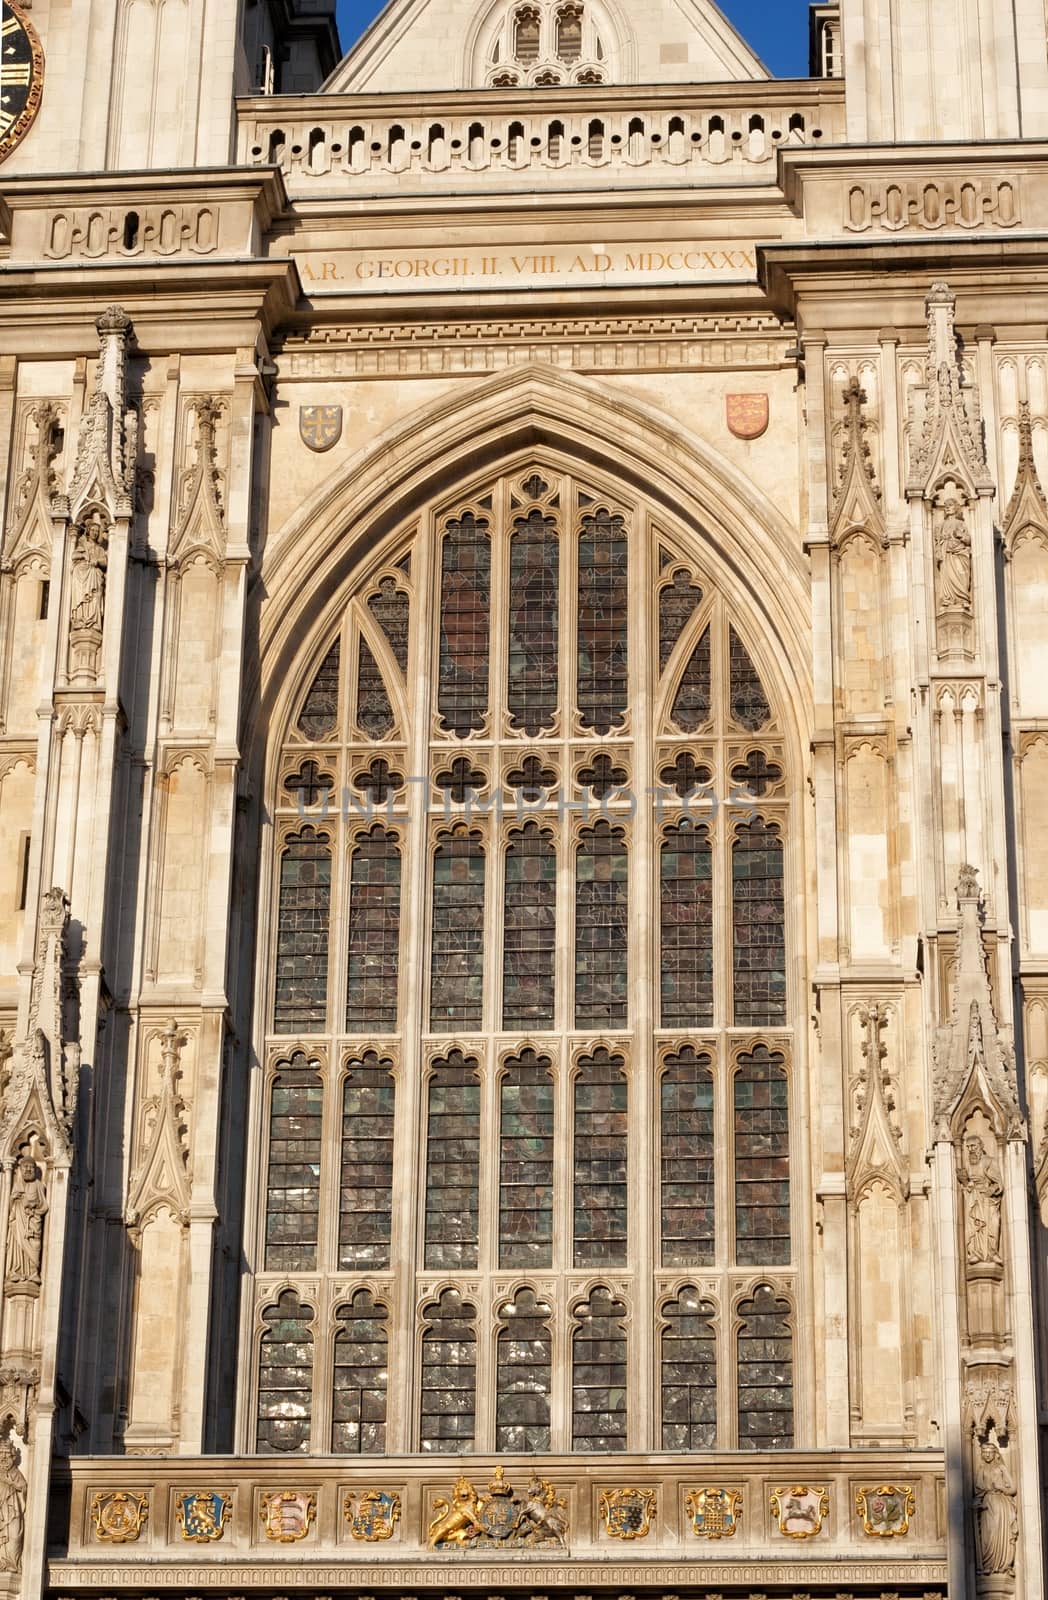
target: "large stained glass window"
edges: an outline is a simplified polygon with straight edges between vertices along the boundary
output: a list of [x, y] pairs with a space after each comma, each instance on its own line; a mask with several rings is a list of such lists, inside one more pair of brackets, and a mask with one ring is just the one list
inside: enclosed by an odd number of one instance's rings
[[244, 1252], [252, 1284], [243, 1338], [253, 1376], [238, 1413], [237, 1448], [372, 1456], [719, 1451], [789, 1447], [793, 1440], [792, 1327], [811, 1323], [801, 1265], [810, 1253], [790, 1191], [791, 1164], [804, 1157], [788, 1086], [803, 1067], [796, 1054], [794, 829], [801, 771], [777, 685], [764, 665], [785, 659], [740, 576], [751, 530], [707, 536], [700, 506], [687, 528], [633, 490], [539, 449], [406, 510], [404, 523], [351, 532], [366, 557], [338, 600], [342, 614], [310, 642], [287, 684], [286, 725], [261, 805], [270, 831], [263, 864], [257, 985], [262, 1016]]

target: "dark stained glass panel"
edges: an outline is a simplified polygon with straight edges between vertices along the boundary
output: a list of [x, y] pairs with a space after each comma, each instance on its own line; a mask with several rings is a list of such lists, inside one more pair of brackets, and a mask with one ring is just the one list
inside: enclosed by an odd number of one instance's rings
[[622, 723], [626, 708], [628, 692], [628, 545], [623, 518], [604, 510], [583, 518], [579, 549], [578, 594], [578, 706], [583, 726], [603, 735]]
[[367, 642], [361, 637], [359, 644], [357, 696], [357, 722], [361, 730], [368, 738], [377, 740], [386, 737], [395, 727], [395, 719], [385, 683], [373, 653]]
[[674, 1452], [690, 1452], [715, 1448], [717, 1383], [714, 1306], [702, 1300], [694, 1286], [687, 1285], [663, 1310], [665, 1325], [661, 1338], [661, 1364], [662, 1450]]
[[628, 1021], [628, 857], [623, 832], [602, 821], [581, 833], [576, 859], [575, 998], [575, 1021], [578, 1028], [627, 1027]]
[[361, 1289], [336, 1314], [337, 1331], [334, 1344], [332, 1428], [332, 1453], [381, 1455], [385, 1453], [388, 1376], [388, 1347], [385, 1309], [376, 1305], [369, 1291]]
[[305, 1054], [297, 1051], [288, 1062], [281, 1062], [271, 1084], [265, 1241], [265, 1266], [267, 1271], [297, 1271], [315, 1268], [316, 1256], [322, 1129], [323, 1090], [321, 1078]]
[[734, 1079], [734, 1147], [736, 1260], [739, 1265], [784, 1265], [790, 1262], [790, 1214], [788, 1085], [783, 1054], [770, 1052], [766, 1046], [760, 1045], [740, 1057]]
[[702, 589], [692, 582], [689, 574], [683, 569], [677, 569], [669, 583], [664, 585], [659, 594], [659, 665], [660, 673], [664, 671], [683, 632], [702, 600]]
[[550, 1404], [552, 1361], [552, 1343], [548, 1323], [551, 1307], [537, 1300], [531, 1288], [521, 1288], [512, 1303], [502, 1308], [497, 1346], [496, 1451], [519, 1453], [549, 1452], [550, 1444]]
[[338, 724], [339, 679], [340, 675], [340, 641], [336, 640], [322, 662], [306, 696], [298, 722], [298, 730], [310, 741], [324, 740], [334, 732]]
[[768, 1285], [760, 1285], [752, 1298], [739, 1306], [737, 1391], [738, 1403], [738, 1443], [740, 1450], [791, 1449], [794, 1444], [792, 1344], [788, 1302], [777, 1297]]
[[628, 1089], [621, 1058], [602, 1049], [580, 1063], [574, 1082], [573, 1193], [574, 1242], [573, 1265], [577, 1268], [627, 1265], [627, 1231]]
[[729, 629], [729, 663], [730, 683], [729, 692], [731, 716], [740, 725], [750, 731], [756, 731], [765, 726], [772, 714], [763, 686], [750, 656], [734, 628]]
[[713, 948], [712, 853], [707, 828], [684, 822], [666, 829], [660, 853], [661, 979], [661, 1023], [664, 1028], [685, 1028], [713, 1026]]
[[685, 1046], [667, 1060], [660, 1082], [661, 1138], [661, 1225], [663, 1266], [707, 1265], [714, 1263], [714, 1097], [711, 1058]]
[[274, 1025], [276, 1033], [303, 1033], [323, 1031], [326, 1024], [327, 975], [331, 881], [331, 855], [327, 838], [311, 828], [303, 828], [299, 834], [289, 838], [281, 858], [277, 920]]
[[397, 836], [378, 825], [358, 838], [353, 849], [349, 905], [346, 1028], [348, 1032], [395, 1030], [397, 1022], [401, 876], [401, 859]]
[[433, 1032], [480, 1030], [483, 1014], [483, 995], [485, 856], [480, 836], [459, 834], [442, 840], [434, 855], [430, 1017]]
[[428, 1103], [425, 1232], [425, 1264], [427, 1269], [477, 1267], [478, 1252], [480, 1129], [480, 1084], [475, 1061], [466, 1059], [456, 1050], [444, 1062], [437, 1063], [429, 1080]]
[[443, 542], [442, 561], [438, 703], [444, 729], [461, 738], [482, 727], [488, 708], [488, 674], [491, 586], [491, 550], [488, 523], [467, 513], [460, 519], [449, 521]]
[[554, 1126], [554, 1090], [549, 1061], [528, 1050], [507, 1064], [500, 1081], [499, 1267], [547, 1268], [552, 1265]]
[[521, 830], [511, 833], [505, 856], [504, 958], [503, 965], [503, 1026], [507, 1029], [549, 1028], [554, 1023], [556, 932], [556, 850], [551, 836], [531, 822]]
[[381, 1061], [373, 1050], [349, 1062], [343, 1088], [339, 1214], [339, 1268], [383, 1269], [390, 1265], [395, 1086], [388, 1061]]
[[312, 1405], [312, 1365], [313, 1345], [308, 1308], [301, 1306], [297, 1294], [290, 1290], [281, 1294], [278, 1303], [263, 1312], [264, 1330], [260, 1347], [256, 1448], [261, 1453], [306, 1453], [309, 1447]]
[[381, 579], [377, 590], [369, 597], [368, 605], [387, 638], [401, 672], [406, 673], [408, 662], [408, 647], [410, 604], [409, 595], [397, 586], [392, 578]]
[[532, 736], [551, 723], [558, 704], [559, 541], [554, 519], [534, 508], [526, 517], [515, 520], [510, 549], [508, 703], [512, 725]]
[[675, 726], [685, 732], [696, 732], [710, 721], [712, 702], [711, 671], [711, 633], [707, 626], [693, 650], [682, 675], [672, 707], [671, 718]]
[[733, 965], [734, 977], [734, 1022], [737, 1027], [784, 1026], [786, 1019], [785, 918], [782, 842], [777, 828], [759, 818], [738, 829], [732, 852]]
[[457, 1291], [447, 1289], [441, 1295], [438, 1302], [428, 1308], [427, 1324], [422, 1343], [420, 1450], [426, 1453], [470, 1453], [474, 1447], [476, 1400], [476, 1337], [474, 1307], [462, 1301]]
[[597, 1287], [576, 1313], [577, 1324], [572, 1341], [572, 1450], [587, 1453], [623, 1451], [627, 1444], [627, 1342], [623, 1324], [625, 1306], [602, 1287]]

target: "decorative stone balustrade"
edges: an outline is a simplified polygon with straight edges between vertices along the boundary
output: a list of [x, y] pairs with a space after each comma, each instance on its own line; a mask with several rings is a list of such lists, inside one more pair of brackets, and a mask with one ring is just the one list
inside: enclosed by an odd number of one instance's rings
[[612, 182], [673, 185], [746, 182], [774, 172], [776, 150], [788, 146], [820, 148], [844, 139], [844, 101], [840, 82], [806, 80], [657, 89], [486, 91], [429, 97], [426, 117], [419, 116], [417, 99], [405, 96], [329, 96], [243, 99], [239, 103], [239, 162], [280, 167], [292, 194], [387, 193], [404, 189], [459, 190], [476, 180], [485, 188], [526, 189], [530, 173], [547, 193], [551, 186], [575, 189]]

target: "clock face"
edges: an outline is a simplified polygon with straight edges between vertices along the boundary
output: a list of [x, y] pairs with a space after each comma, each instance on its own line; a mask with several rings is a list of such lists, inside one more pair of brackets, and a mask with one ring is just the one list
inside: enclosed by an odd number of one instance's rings
[[0, 30], [0, 161], [6, 158], [27, 132], [37, 114], [43, 90], [43, 55], [36, 32], [18, 5], [9, 0], [2, 0], [2, 26]]

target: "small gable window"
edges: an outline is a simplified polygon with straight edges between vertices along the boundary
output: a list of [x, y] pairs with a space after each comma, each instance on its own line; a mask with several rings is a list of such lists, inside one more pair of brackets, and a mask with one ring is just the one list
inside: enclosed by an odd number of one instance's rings
[[487, 31], [482, 67], [483, 81], [491, 87], [542, 86], [607, 82], [605, 27], [587, 0], [519, 0], [497, 16]]

